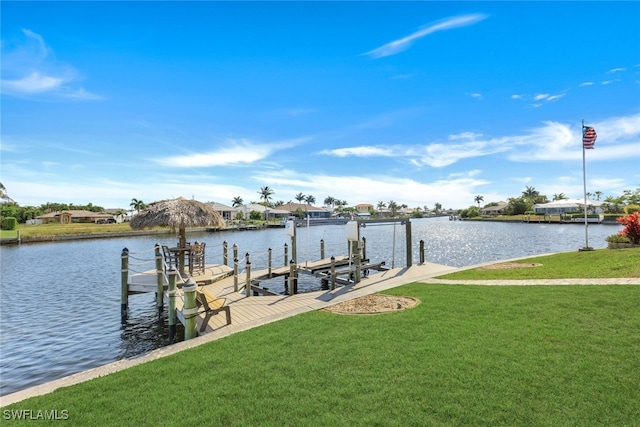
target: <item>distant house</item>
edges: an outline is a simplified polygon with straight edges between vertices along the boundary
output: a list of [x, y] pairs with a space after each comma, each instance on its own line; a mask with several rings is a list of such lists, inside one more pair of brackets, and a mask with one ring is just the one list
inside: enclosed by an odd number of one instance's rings
[[[534, 212], [538, 214], [551, 215], [559, 215], [567, 213], [580, 213], [584, 212], [584, 200], [578, 199], [564, 199], [547, 203], [534, 205]], [[593, 200], [587, 200], [587, 209], [589, 213], [599, 214], [604, 213], [600, 206], [605, 202]]]
[[221, 215], [224, 220], [230, 220], [235, 219], [238, 209], [220, 203], [214, 202], [207, 202], [206, 204], [210, 206]]
[[289, 203], [278, 206], [278, 210], [285, 210], [291, 214], [289, 215], [295, 215], [300, 210], [303, 214], [304, 217], [308, 217], [312, 219], [316, 219], [321, 218], [323, 219], [331, 217], [331, 210], [324, 208], [319, 208], [309, 204]]
[[492, 206], [488, 206], [481, 209], [481, 215], [484, 216], [496, 216], [501, 215], [506, 213], [506, 209], [508, 205], [506, 202], [502, 201], [496, 203], [496, 205]]
[[359, 218], [367, 218], [371, 216], [371, 212], [374, 208], [373, 204], [369, 204], [363, 203], [364, 204], [359, 204], [355, 206], [356, 214]]
[[103, 220], [114, 219], [113, 215], [106, 213], [98, 213], [85, 210], [66, 210], [59, 212], [53, 212], [36, 217], [37, 220], [41, 220], [44, 224], [54, 222], [62, 224], [79, 223], [94, 223], [101, 219]]
[[285, 209], [281, 209], [281, 207], [274, 208], [266, 207], [261, 204], [247, 204], [235, 209], [239, 212], [242, 212], [243, 216], [245, 219], [249, 218], [252, 211], [260, 212], [265, 219], [268, 215], [268, 218], [273, 219], [285, 219], [290, 216], [290, 212]]

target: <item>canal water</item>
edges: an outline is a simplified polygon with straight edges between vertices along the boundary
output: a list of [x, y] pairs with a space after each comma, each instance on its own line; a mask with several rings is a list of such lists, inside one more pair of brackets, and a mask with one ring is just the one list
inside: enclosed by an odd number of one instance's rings
[[[0, 251], [1, 302], [0, 321], [0, 396], [122, 359], [135, 357], [168, 344], [166, 325], [159, 324], [153, 294], [134, 295], [129, 298], [129, 317], [126, 324], [120, 324], [120, 255], [124, 247], [131, 252], [130, 266], [133, 271], [153, 270], [153, 248], [156, 243], [173, 246], [178, 242], [175, 234], [160, 235], [1, 246]], [[450, 221], [446, 218], [412, 219], [412, 258], [415, 265], [419, 260], [419, 240], [425, 241], [425, 261], [458, 267], [533, 255], [576, 250], [586, 245], [584, 224], [533, 224], [490, 222]], [[255, 231], [235, 231], [190, 233], [187, 240], [207, 242], [206, 263], [222, 263], [223, 241], [228, 242], [230, 260], [234, 243], [241, 257], [249, 252], [253, 271], [266, 268], [268, 248], [272, 249], [273, 266], [284, 266], [284, 247], [287, 243], [291, 260], [291, 241], [282, 228]], [[360, 236], [366, 238], [367, 257], [373, 262], [384, 261], [387, 266], [401, 267], [406, 263], [405, 227], [399, 224], [369, 225], [360, 229]], [[343, 224], [297, 228], [297, 253], [300, 263], [318, 259], [320, 255], [320, 241], [325, 240], [325, 257], [348, 255], [346, 228]], [[588, 231], [589, 247], [606, 248], [605, 238], [622, 229], [616, 225], [590, 225]], [[319, 283], [306, 281], [299, 284], [300, 292], [319, 289]], [[269, 285], [272, 290], [282, 292], [284, 286], [281, 280]]]

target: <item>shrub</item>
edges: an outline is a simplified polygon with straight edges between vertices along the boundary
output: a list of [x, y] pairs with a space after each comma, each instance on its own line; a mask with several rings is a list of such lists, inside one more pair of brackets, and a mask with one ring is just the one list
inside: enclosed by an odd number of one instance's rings
[[625, 207], [625, 213], [629, 215], [635, 212], [640, 212], [640, 205], [630, 204]]
[[633, 212], [633, 213], [617, 219], [617, 223], [618, 222], [624, 225], [624, 228], [619, 234], [627, 237], [632, 244], [640, 244], [640, 212]]
[[605, 239], [608, 243], [630, 243], [629, 239], [624, 235], [620, 234], [617, 234], [609, 236]]
[[3, 217], [0, 224], [0, 228], [4, 230], [12, 230], [16, 229], [17, 225], [17, 219], [14, 217]]

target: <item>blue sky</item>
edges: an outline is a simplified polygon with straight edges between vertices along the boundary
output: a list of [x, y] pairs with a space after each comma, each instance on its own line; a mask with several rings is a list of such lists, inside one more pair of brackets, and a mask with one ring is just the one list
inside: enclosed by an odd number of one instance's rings
[[583, 196], [581, 119], [599, 133], [594, 150], [586, 150], [587, 191], [617, 196], [640, 185], [640, 2], [91, 2], [43, 3], [2, 1], [1, 6], [1, 180], [11, 197], [22, 205], [62, 202], [127, 208], [133, 197], [148, 202], [180, 196], [229, 204], [235, 196], [255, 202], [263, 185], [274, 189], [273, 201], [289, 202], [299, 193], [315, 196], [318, 206], [329, 196], [355, 204], [393, 201], [413, 207], [463, 208], [475, 204], [474, 197], [481, 194], [485, 203], [516, 197], [529, 185], [550, 198], [558, 192], [577, 199]]

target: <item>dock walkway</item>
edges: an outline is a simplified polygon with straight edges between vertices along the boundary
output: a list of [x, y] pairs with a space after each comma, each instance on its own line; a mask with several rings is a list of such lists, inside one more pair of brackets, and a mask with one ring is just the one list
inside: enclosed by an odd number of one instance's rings
[[[397, 268], [372, 274], [362, 278], [360, 283], [340, 286], [332, 290], [325, 290], [287, 295], [264, 295], [247, 297], [244, 292], [234, 292], [234, 280], [232, 276], [198, 288], [208, 295], [226, 299], [226, 304], [231, 308], [232, 324], [226, 326], [226, 319], [222, 313], [211, 318], [203, 334], [207, 336], [212, 332], [216, 335], [233, 331], [243, 330], [261, 324], [267, 323], [307, 311], [317, 310], [340, 302], [387, 289], [422, 278], [445, 274], [457, 268], [431, 263], [406, 268]], [[268, 270], [260, 270], [251, 275], [257, 278], [265, 278]], [[314, 270], [316, 266], [321, 265], [323, 261], [319, 261], [307, 267]], [[202, 326], [203, 316], [198, 317], [198, 330]], [[239, 286], [245, 285], [240, 279]], [[277, 273], [284, 274], [284, 269]]]

